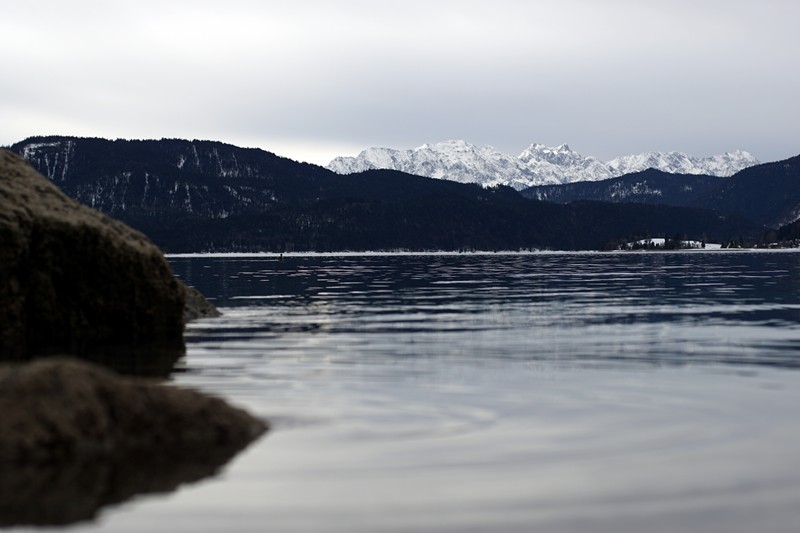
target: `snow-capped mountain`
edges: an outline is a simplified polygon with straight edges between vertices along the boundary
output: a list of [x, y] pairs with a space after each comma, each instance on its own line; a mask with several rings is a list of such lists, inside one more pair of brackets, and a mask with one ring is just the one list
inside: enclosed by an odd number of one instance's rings
[[652, 168], [671, 173], [702, 174], [717, 176], [730, 176], [742, 169], [760, 163], [757, 159], [747, 152], [739, 150], [707, 158], [699, 158], [678, 152], [650, 153], [620, 157], [606, 163], [592, 157], [585, 157], [569, 148], [566, 143], [556, 148], [534, 143], [516, 157], [504, 154], [491, 147], [478, 147], [462, 140], [452, 140], [423, 146], [408, 150], [399, 150], [387, 148], [368, 148], [355, 157], [337, 157], [328, 165], [329, 169], [340, 174], [348, 174], [373, 169], [395, 169], [412, 174], [467, 183], [478, 183], [485, 186], [504, 184], [519, 190], [532, 186], [603, 180]]
[[699, 158], [676, 152], [670, 152], [664, 153], [652, 152], [620, 157], [608, 162], [607, 165], [617, 176], [641, 171], [650, 168], [654, 168], [665, 172], [677, 174], [702, 174], [723, 177], [728, 177], [745, 168], [759, 164], [758, 160], [748, 152], [740, 150], [704, 158]]
[[570, 149], [568, 145], [564, 144], [554, 148], [539, 144], [532, 144], [517, 157], [535, 175], [549, 184], [560, 184], [581, 181], [597, 181], [615, 177], [610, 168], [604, 163], [593, 157], [584, 157]]
[[368, 148], [355, 157], [337, 157], [327, 167], [340, 174], [349, 174], [374, 169], [393, 169], [412, 174], [465, 183], [476, 182], [486, 186], [505, 184], [520, 189], [537, 178], [526, 165], [517, 158], [502, 153], [488, 146], [478, 147], [461, 140], [452, 140], [426, 145], [408, 150], [399, 150], [387, 148]]

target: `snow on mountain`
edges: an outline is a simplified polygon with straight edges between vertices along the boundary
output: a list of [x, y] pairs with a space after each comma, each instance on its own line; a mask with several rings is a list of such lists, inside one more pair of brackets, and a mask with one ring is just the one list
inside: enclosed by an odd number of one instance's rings
[[617, 176], [652, 168], [670, 173], [693, 174], [703, 174], [724, 177], [728, 177], [745, 168], [759, 164], [758, 160], [750, 153], [740, 150], [704, 158], [699, 158], [676, 152], [659, 153], [652, 152], [620, 157], [608, 162], [608, 166]]
[[550, 184], [559, 184], [580, 181], [596, 181], [616, 177], [604, 163], [592, 157], [584, 157], [570, 149], [568, 145], [564, 144], [554, 148], [539, 144], [532, 144], [519, 155], [518, 159], [524, 163], [541, 181], [526, 186]]
[[587, 181], [598, 181], [652, 168], [671, 173], [702, 174], [717, 176], [730, 176], [742, 169], [759, 163], [757, 159], [747, 152], [739, 150], [707, 158], [699, 158], [676, 152], [660, 153], [653, 152], [621, 157], [605, 163], [593, 157], [585, 157], [563, 144], [556, 148], [534, 143], [516, 157], [504, 154], [489, 146], [478, 147], [461, 140], [450, 140], [407, 150], [373, 147], [365, 150], [355, 157], [337, 157], [328, 165], [329, 169], [342, 175], [373, 169], [394, 169], [412, 174], [467, 183], [478, 183], [484, 186], [507, 185], [519, 190], [536, 185], [547, 185]]
[[517, 188], [523, 188], [535, 178], [526, 166], [515, 157], [503, 154], [489, 146], [478, 147], [461, 140], [452, 140], [431, 144], [426, 144], [415, 149], [399, 150], [384, 148], [370, 148], [361, 152], [357, 157], [337, 157], [326, 167], [340, 174], [348, 174], [373, 169], [393, 169], [412, 174], [467, 183], [477, 182], [485, 186], [507, 184]]

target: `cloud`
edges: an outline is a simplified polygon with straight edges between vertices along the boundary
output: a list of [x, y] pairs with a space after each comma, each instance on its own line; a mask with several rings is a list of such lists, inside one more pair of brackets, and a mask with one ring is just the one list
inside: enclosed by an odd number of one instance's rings
[[646, 149], [679, 149], [702, 155], [735, 148], [750, 149], [763, 159], [794, 155], [800, 118], [794, 98], [800, 88], [800, 75], [793, 66], [800, 41], [792, 22], [800, 15], [800, 6], [792, 2], [587, 1], [539, 2], [492, 1], [428, 2], [301, 1], [145, 2], [40, 1], [9, 4], [0, 23], [0, 57], [7, 72], [0, 83], [0, 142], [10, 143], [30, 134], [56, 132], [123, 137], [204, 137], [231, 142], [276, 143], [297, 149], [290, 155], [331, 152], [322, 147], [385, 145], [407, 147], [454, 137], [516, 153], [531, 142], [568, 143], [582, 152], [603, 158]]

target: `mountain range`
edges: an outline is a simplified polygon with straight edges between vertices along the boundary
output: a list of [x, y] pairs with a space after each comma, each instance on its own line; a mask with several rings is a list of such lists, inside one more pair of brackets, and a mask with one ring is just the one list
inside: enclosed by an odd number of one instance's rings
[[737, 214], [683, 206], [576, 201], [564, 205], [528, 198], [507, 186], [484, 187], [408, 174], [392, 170], [372, 170], [342, 176], [322, 167], [293, 161], [259, 149], [246, 149], [214, 141], [168, 139], [139, 141], [68, 137], [33, 137], [10, 146], [69, 195], [141, 230], [168, 252], [229, 251], [452, 250], [599, 249], [628, 238], [674, 234], [720, 242], [758, 239], [765, 227]]
[[342, 175], [373, 169], [393, 169], [412, 174], [467, 183], [476, 183], [486, 186], [505, 185], [520, 190], [533, 186], [562, 184], [589, 181], [600, 181], [651, 168], [672, 173], [728, 177], [745, 168], [759, 164], [758, 160], [750, 153], [739, 150], [705, 158], [700, 158], [677, 152], [652, 152], [620, 157], [607, 162], [591, 157], [585, 157], [572, 150], [565, 143], [556, 148], [534, 143], [516, 157], [502, 153], [489, 146], [479, 147], [462, 140], [452, 140], [423, 146], [408, 150], [399, 150], [388, 148], [368, 148], [355, 157], [337, 157], [326, 167]]
[[655, 204], [711, 209], [726, 213], [738, 214], [766, 227], [776, 228], [796, 221], [800, 216], [800, 155], [783, 161], [748, 167], [727, 178], [706, 175], [672, 174], [655, 169], [651, 169], [597, 182], [580, 182], [558, 185], [535, 186], [521, 191], [522, 196], [534, 199], [565, 204], [577, 201], [597, 201], [613, 203], [624, 203]]

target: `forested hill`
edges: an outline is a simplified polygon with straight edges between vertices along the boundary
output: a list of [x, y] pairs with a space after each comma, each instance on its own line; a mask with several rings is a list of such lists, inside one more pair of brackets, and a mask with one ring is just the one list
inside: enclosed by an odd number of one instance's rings
[[246, 211], [263, 211], [283, 202], [295, 201], [319, 185], [319, 180], [330, 180], [334, 175], [322, 167], [296, 162], [259, 149], [241, 148], [213, 141], [189, 141], [172, 139], [139, 141], [60, 137], [36, 137], [14, 145], [10, 148], [24, 157], [38, 170], [74, 198], [106, 213], [123, 219], [144, 216], [164, 217], [188, 214], [211, 218], [223, 218], [230, 214]]
[[747, 168], [724, 180], [720, 186], [709, 191], [698, 198], [692, 205], [697, 207], [712, 208], [722, 212], [742, 214], [757, 223], [772, 227], [776, 227], [797, 221], [800, 216], [800, 155], [785, 160]]
[[729, 177], [671, 174], [652, 169], [601, 181], [532, 187], [521, 192], [526, 197], [562, 203], [567, 203], [578, 200], [591, 200], [620, 203], [663, 204], [711, 209], [724, 213], [741, 215], [759, 224], [773, 228], [793, 222], [800, 217], [800, 155], [783, 161], [761, 164], [744, 169]]
[[13, 145], [12, 150], [21, 154], [70, 196], [141, 229], [166, 251], [242, 251], [440, 249], [596, 249], [608, 242], [633, 236], [682, 234], [692, 238], [723, 241], [758, 236], [763, 229], [744, 219], [697, 209], [579, 202], [567, 206], [527, 199], [508, 187], [486, 188], [383, 170], [342, 176], [315, 165], [299, 163], [262, 150], [241, 148], [217, 142], [176, 140], [136, 141], [54, 137], [35, 137]]
[[708, 192], [722, 185], [727, 178], [703, 175], [669, 173], [654, 169], [649, 169], [644, 171], [628, 174], [619, 177], [598, 181], [589, 181], [555, 185], [535, 186], [521, 191], [525, 197], [561, 203], [567, 203], [579, 200], [588, 200], [618, 203], [637, 203], [685, 206], [691, 205]]

